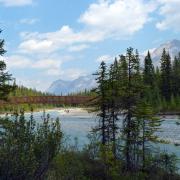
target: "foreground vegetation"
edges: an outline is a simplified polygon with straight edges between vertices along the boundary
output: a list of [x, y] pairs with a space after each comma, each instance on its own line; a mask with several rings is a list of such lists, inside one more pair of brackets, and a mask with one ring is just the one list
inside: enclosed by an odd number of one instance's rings
[[176, 162], [176, 158], [174, 155], [170, 155], [163, 153], [156, 153], [153, 155], [148, 155], [148, 159], [146, 162], [146, 169], [143, 170], [139, 169], [127, 172], [126, 167], [122, 145], [120, 141], [115, 145], [119, 147], [116, 152], [116, 159], [114, 156], [110, 146], [103, 146], [99, 138], [98, 134], [94, 133], [89, 136], [89, 144], [82, 149], [78, 148], [76, 143], [67, 146], [68, 142], [64, 141], [64, 137], [60, 127], [60, 123], [58, 119], [52, 121], [49, 115], [43, 115], [41, 124], [37, 124], [36, 120], [33, 117], [33, 112], [30, 119], [25, 119], [23, 111], [19, 114], [16, 113], [11, 117], [0, 118], [1, 134], [0, 145], [0, 179], [5, 180], [17, 179], [19, 180], [30, 179], [65, 180], [69, 179], [76, 180], [91, 180], [102, 180], [106, 179], [109, 180], [117, 180], [122, 179], [128, 180], [155, 179], [159, 180], [180, 179], [179, 175], [177, 173]]

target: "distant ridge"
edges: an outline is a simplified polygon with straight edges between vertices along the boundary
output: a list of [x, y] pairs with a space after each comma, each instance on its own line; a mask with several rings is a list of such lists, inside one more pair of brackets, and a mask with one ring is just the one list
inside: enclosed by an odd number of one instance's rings
[[84, 91], [86, 89], [88, 90], [96, 86], [96, 83], [94, 78], [93, 75], [89, 75], [87, 76], [82, 76], [72, 81], [65, 81], [60, 79], [52, 83], [50, 87], [48, 88], [47, 92], [54, 93], [52, 94], [58, 95], [62, 95], [60, 94], [67, 95], [69, 93]]
[[157, 48], [156, 48], [151, 52], [151, 56], [153, 60], [153, 61], [155, 64], [159, 64], [159, 61], [161, 57], [163, 49], [165, 48], [167, 52], [168, 51], [171, 57], [172, 58], [173, 58], [178, 55], [178, 54], [180, 51], [180, 40], [174, 39], [175, 40], [167, 41], [167, 42], [162, 44]]

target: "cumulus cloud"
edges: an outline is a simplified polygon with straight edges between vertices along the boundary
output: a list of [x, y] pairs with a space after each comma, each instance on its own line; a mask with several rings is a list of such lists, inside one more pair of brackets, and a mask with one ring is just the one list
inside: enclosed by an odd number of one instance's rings
[[123, 0], [102, 0], [90, 5], [88, 9], [79, 17], [79, 22], [83, 24], [83, 28], [79, 31], [76, 31], [67, 25], [62, 26], [59, 30], [53, 32], [41, 33], [37, 32], [29, 33], [21, 33], [22, 42], [19, 46], [19, 51], [27, 53], [37, 52], [50, 53], [67, 48], [71, 51], [79, 51], [87, 48], [87, 44], [98, 42], [102, 41], [109, 38], [121, 39], [132, 35], [141, 29], [149, 21], [150, 17], [150, 13], [154, 11], [156, 7], [156, 3], [154, 1], [136, 0], [129, 0], [128, 3]]
[[128, 2], [124, 0], [101, 0], [97, 3], [91, 4], [88, 9], [85, 13], [81, 15], [79, 21], [85, 24], [88, 28], [92, 29], [96, 29], [97, 31], [101, 31], [105, 32], [105, 35], [109, 37], [122, 38], [125, 36], [129, 36], [133, 34], [143, 28], [143, 27], [149, 20], [149, 14], [154, 11], [156, 7], [156, 3], [152, 2], [153, 1], [133, 0], [128, 0]]
[[68, 48], [68, 47], [73, 46], [73, 48], [71, 47], [70, 50], [78, 50], [86, 47], [85, 46], [84, 43], [90, 42], [95, 42], [99, 41], [103, 39], [103, 32], [98, 32], [92, 31], [88, 32], [84, 31], [80, 32], [76, 32], [68, 26], [63, 26], [63, 27], [58, 30], [59, 31], [44, 33], [30, 33], [24, 32], [26, 33], [21, 33], [21, 37], [23, 38], [23, 42], [19, 45], [19, 49], [21, 52], [30, 53], [34, 52], [45, 53], [51, 53], [56, 51], [60, 49]]
[[1, 3], [6, 6], [10, 7], [11, 6], [20, 6], [31, 5], [33, 2], [33, 0], [0, 0], [0, 4]]
[[35, 69], [50, 70], [55, 69], [53, 70], [58, 70], [60, 71], [61, 64], [62, 62], [60, 60], [48, 58], [38, 59], [34, 60], [34, 61], [31, 59], [21, 55], [13, 55], [5, 58], [5, 62], [7, 63], [8, 68], [13, 69]]
[[11, 69], [15, 68], [19, 69], [23, 69], [29, 67], [31, 64], [31, 60], [24, 56], [16, 55], [11, 55], [13, 56], [5, 57], [5, 59], [4, 59], [6, 63], [8, 68]]
[[[51, 57], [44, 58], [42, 57], [34, 59], [28, 58], [26, 56], [22, 55], [13, 55], [4, 58], [5, 61], [9, 70], [22, 70], [26, 72], [26, 71], [31, 70], [38, 70], [38, 72], [44, 77], [42, 78], [48, 77], [52, 77], [69, 79], [73, 78], [72, 79], [79, 77], [79, 76], [84, 74], [84, 70], [79, 69], [75, 68], [67, 69], [62, 69], [62, 63], [66, 61], [69, 61], [73, 59], [73, 57], [69, 56], [54, 57], [50, 58]], [[37, 77], [37, 79], [40, 78], [42, 77]]]
[[180, 1], [178, 0], [158, 0], [158, 1], [160, 4], [160, 8], [159, 13], [161, 17], [162, 15], [162, 20], [157, 23], [156, 26], [158, 29], [163, 30], [170, 29], [174, 29], [176, 31], [180, 31], [180, 23], [179, 25], [180, 19], [180, 10], [179, 12], [180, 6]]
[[32, 39], [28, 40], [24, 42], [22, 42], [19, 46], [20, 51], [25, 53], [40, 52], [38, 53], [43, 52], [51, 52], [53, 49], [53, 42], [45, 39], [40, 41], [35, 39]]

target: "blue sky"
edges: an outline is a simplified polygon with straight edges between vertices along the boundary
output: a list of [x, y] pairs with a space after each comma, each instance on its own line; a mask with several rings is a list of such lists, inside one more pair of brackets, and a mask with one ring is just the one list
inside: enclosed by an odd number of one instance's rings
[[17, 83], [30, 87], [45, 91], [54, 80], [61, 79], [67, 80], [76, 78], [82, 75], [90, 74], [95, 72], [101, 60], [111, 62], [116, 55], [124, 53], [127, 47], [131, 46], [138, 49], [140, 53], [158, 46], [166, 41], [174, 39], [179, 39], [180, 31], [180, 0], [88, 0], [0, 0], [0, 26], [3, 31], [1, 38], [5, 39], [7, 52], [4, 58], [7, 64], [9, 72], [17, 79]]

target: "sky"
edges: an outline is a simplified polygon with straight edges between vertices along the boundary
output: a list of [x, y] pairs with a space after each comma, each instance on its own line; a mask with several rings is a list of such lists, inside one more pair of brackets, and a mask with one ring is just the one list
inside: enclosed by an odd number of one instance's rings
[[114, 57], [125, 52], [127, 48], [131, 46], [136, 49], [141, 53], [149, 49], [152, 49], [169, 40], [176, 39], [180, 39], [180, 0], [89, 0], [0, 0], [0, 28], [4, 31], [0, 34], [0, 38], [5, 40], [5, 48], [7, 51], [3, 58], [7, 65], [8, 70], [13, 76], [18, 84], [44, 91], [46, 91], [52, 82], [58, 79], [69, 80], [78, 78], [79, 76], [91, 74], [97, 70], [99, 63], [103, 60], [107, 62], [113, 61]]

